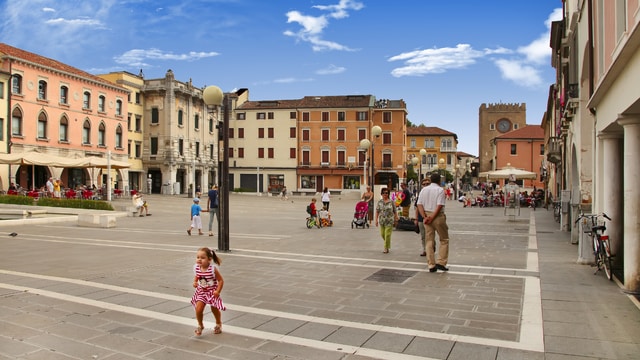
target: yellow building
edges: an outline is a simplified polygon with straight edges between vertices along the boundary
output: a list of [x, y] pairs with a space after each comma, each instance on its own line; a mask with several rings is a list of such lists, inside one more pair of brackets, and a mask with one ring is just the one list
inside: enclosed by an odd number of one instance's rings
[[144, 100], [144, 96], [142, 92], [144, 85], [144, 79], [142, 73], [135, 75], [125, 71], [121, 71], [97, 76], [122, 86], [130, 91], [128, 98], [127, 129], [128, 135], [127, 151], [128, 155], [128, 161], [131, 166], [128, 170], [128, 179], [125, 179], [122, 187], [125, 191], [134, 190], [150, 193], [145, 180], [145, 173], [142, 158], [139, 153], [136, 155], [135, 150], [140, 148], [143, 143], [144, 134], [143, 130]]
[[460, 165], [456, 156], [457, 152], [458, 139], [456, 134], [440, 128], [420, 125], [422, 126], [417, 126], [407, 127], [407, 135], [406, 139], [407, 147], [407, 159], [411, 159], [417, 156], [420, 160], [415, 170], [424, 178], [426, 174], [439, 169], [443, 169], [448, 171], [453, 174], [456, 169], [456, 165]]

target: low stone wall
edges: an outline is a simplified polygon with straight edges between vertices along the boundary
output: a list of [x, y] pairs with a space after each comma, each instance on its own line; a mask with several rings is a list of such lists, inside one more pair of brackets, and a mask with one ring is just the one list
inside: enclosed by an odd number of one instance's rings
[[116, 227], [116, 216], [113, 214], [78, 214], [78, 226], [83, 227], [106, 228], [111, 228]]

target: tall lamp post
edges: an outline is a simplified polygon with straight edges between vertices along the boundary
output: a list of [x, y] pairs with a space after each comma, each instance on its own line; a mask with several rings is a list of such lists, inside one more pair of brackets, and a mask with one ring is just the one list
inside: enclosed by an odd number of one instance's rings
[[213, 110], [222, 106], [223, 114], [223, 119], [222, 123], [219, 122], [218, 132], [222, 132], [222, 136], [219, 135], [218, 139], [222, 141], [222, 161], [218, 156], [219, 164], [219, 214], [218, 251], [230, 252], [229, 243], [229, 156], [228, 136], [229, 130], [229, 100], [228, 96], [224, 94], [220, 88], [216, 86], [207, 86], [203, 92], [203, 100], [209, 110]]
[[459, 185], [458, 181], [459, 175], [460, 164], [456, 164], [455, 169], [456, 167], [455, 174], [454, 195], [454, 199], [456, 199], [457, 200], [459, 196], [458, 197], [459, 189], [458, 191]]
[[422, 148], [419, 152], [420, 156], [419, 161], [419, 184], [421, 184], [422, 179], [422, 175], [423, 159], [426, 155], [427, 153], [426, 149]]
[[[440, 158], [438, 162], [438, 168], [441, 176], [444, 176], [444, 170], [446, 166], [445, 161], [443, 158]], [[446, 181], [446, 176], [445, 179]]]
[[375, 152], [374, 149], [375, 139], [381, 135], [382, 131], [381, 127], [376, 125], [371, 128], [371, 135], [373, 136], [371, 141], [365, 138], [360, 141], [360, 148], [367, 149], [371, 148], [371, 155], [369, 158], [371, 159], [370, 163], [371, 171], [368, 184], [371, 186], [375, 194], [374, 180], [375, 182], [375, 169], [374, 156]]

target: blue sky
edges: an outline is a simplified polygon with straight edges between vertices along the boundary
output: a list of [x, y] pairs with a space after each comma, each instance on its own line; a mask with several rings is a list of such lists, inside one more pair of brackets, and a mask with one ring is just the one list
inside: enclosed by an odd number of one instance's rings
[[137, 74], [141, 68], [147, 78], [160, 78], [171, 68], [180, 82], [192, 79], [196, 86], [217, 85], [225, 91], [248, 87], [251, 100], [297, 99], [305, 96], [367, 94], [382, 98], [406, 100], [410, 122], [439, 127], [458, 134], [459, 150], [478, 155], [478, 109], [482, 103], [527, 103], [527, 124], [539, 124], [545, 111], [549, 85], [554, 82], [554, 72], [550, 64], [549, 31], [551, 21], [561, 19], [562, 0], [461, 0], [455, 1], [415, 0], [143, 0], [6, 0], [0, 4], [0, 42], [58, 60], [94, 74], [125, 70]]

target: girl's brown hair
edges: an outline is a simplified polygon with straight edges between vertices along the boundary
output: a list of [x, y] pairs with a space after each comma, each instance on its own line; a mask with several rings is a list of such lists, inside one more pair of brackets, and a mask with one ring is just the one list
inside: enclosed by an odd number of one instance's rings
[[207, 247], [203, 247], [199, 249], [198, 250], [198, 251], [202, 251], [206, 253], [208, 259], [213, 260], [214, 263], [218, 265], [221, 265], [221, 259], [216, 255], [215, 251]]

